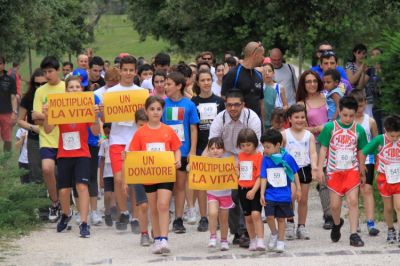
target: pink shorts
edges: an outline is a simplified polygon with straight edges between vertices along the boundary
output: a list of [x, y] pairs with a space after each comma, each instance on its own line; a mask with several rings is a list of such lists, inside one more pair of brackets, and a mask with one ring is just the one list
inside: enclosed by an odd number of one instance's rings
[[10, 142], [12, 141], [12, 134], [13, 124], [11, 119], [12, 113], [7, 113], [5, 114], [0, 114], [0, 132], [1, 138], [3, 141]]
[[229, 196], [220, 196], [220, 197], [209, 194], [207, 194], [207, 198], [208, 202], [212, 202], [214, 201], [218, 202], [220, 210], [221, 209], [229, 209], [235, 207], [235, 205], [233, 201], [232, 202], [232, 198], [229, 194]]

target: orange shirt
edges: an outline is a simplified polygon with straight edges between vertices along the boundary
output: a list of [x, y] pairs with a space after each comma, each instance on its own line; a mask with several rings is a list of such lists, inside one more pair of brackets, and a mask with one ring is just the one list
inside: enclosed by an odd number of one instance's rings
[[161, 126], [157, 129], [153, 129], [149, 128], [147, 124], [139, 128], [134, 135], [131, 141], [129, 146], [128, 151], [151, 151], [152, 147], [159, 148], [161, 144], [164, 147], [164, 151], [175, 151], [179, 149], [181, 145], [181, 142], [173, 129], [165, 124], [161, 123]]
[[[260, 153], [252, 154], [248, 154], [241, 152], [240, 152], [238, 156], [239, 164], [239, 169], [242, 168], [242, 172], [239, 177], [239, 182], [238, 182], [240, 187], [251, 188], [255, 185], [257, 179], [260, 175], [260, 170], [263, 157], [264, 156]], [[246, 177], [243, 170], [250, 165], [252, 165], [252, 170], [246, 170], [246, 173], [251, 173], [252, 177]]]

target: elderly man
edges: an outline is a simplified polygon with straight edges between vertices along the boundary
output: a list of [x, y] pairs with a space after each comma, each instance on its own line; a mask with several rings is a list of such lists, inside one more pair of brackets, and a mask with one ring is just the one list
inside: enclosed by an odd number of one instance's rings
[[264, 58], [264, 49], [261, 43], [253, 42], [249, 42], [243, 50], [244, 56], [243, 62], [232, 68], [229, 71], [223, 78], [221, 92], [221, 94], [224, 98], [231, 89], [235, 88], [241, 91], [244, 97], [244, 102], [246, 107], [254, 111], [259, 117], [263, 112], [264, 105], [263, 100], [264, 96], [263, 91], [263, 81], [262, 74], [254, 68], [261, 66]]
[[[237, 90], [232, 90], [226, 94], [226, 110], [219, 113], [212, 123], [210, 128], [209, 139], [216, 137], [222, 137], [224, 142], [225, 151], [237, 157], [239, 150], [237, 146], [237, 140], [240, 129], [247, 128], [253, 129], [259, 140], [261, 136], [261, 120], [254, 111], [245, 107], [243, 94]], [[238, 191], [236, 190], [232, 190], [232, 198], [235, 203], [235, 208], [229, 210], [229, 225], [231, 233], [235, 235], [233, 242], [233, 244], [238, 244], [242, 247], [248, 247], [249, 241], [244, 222], [243, 214], [239, 204]]]
[[295, 72], [294, 67], [289, 64], [283, 62], [283, 56], [281, 50], [278, 48], [274, 48], [270, 50], [270, 58], [275, 70], [275, 81], [280, 84], [285, 88], [286, 96], [289, 106], [290, 106], [296, 103], [296, 93], [297, 85], [298, 81]]

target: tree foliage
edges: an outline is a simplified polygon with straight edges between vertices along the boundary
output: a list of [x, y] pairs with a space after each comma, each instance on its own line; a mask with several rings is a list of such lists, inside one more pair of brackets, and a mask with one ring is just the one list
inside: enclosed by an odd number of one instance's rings
[[295, 54], [302, 53], [311, 58], [315, 45], [323, 40], [328, 40], [334, 44], [340, 54], [345, 55], [355, 43], [361, 42], [370, 43], [376, 40], [382, 28], [400, 26], [400, 7], [398, 1], [378, 0], [327, 0], [323, 1], [313, 0], [273, 0], [267, 1], [255, 0], [249, 1], [229, 0], [203, 1], [181, 0], [130, 0], [129, 16], [143, 39], [150, 34], [167, 40], [181, 53], [191, 53], [206, 50], [210, 50], [220, 53], [227, 49], [234, 50], [239, 53], [246, 42], [251, 41], [262, 41], [267, 48], [278, 46]]

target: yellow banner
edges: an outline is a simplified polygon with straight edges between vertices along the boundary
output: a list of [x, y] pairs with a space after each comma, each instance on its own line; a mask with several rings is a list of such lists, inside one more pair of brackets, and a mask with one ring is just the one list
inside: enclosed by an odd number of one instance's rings
[[148, 90], [144, 89], [139, 90], [133, 90], [113, 92], [107, 92], [103, 94], [104, 110], [104, 117], [106, 122], [124, 122], [133, 121], [134, 119], [135, 112], [139, 109], [144, 107], [144, 104], [149, 95]]
[[215, 158], [196, 156], [190, 156], [189, 188], [197, 190], [213, 190], [236, 189], [238, 188], [238, 177], [236, 171], [235, 165], [235, 161], [233, 156], [225, 158]]
[[127, 184], [152, 184], [170, 182], [175, 182], [176, 178], [176, 174], [175, 161], [173, 152], [169, 151], [165, 152], [156, 152], [138, 151], [133, 152], [127, 152], [126, 157], [124, 164], [124, 173], [125, 179]]
[[53, 125], [56, 124], [84, 123], [93, 122], [95, 121], [95, 117], [94, 106], [95, 105], [94, 96], [93, 92], [79, 92], [73, 93], [48, 94], [48, 123]]

